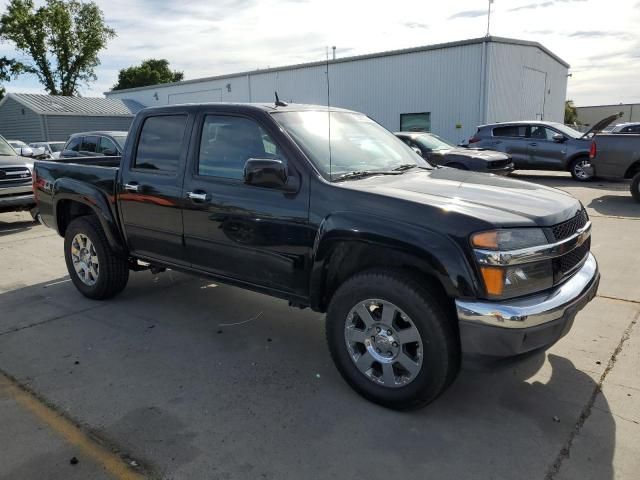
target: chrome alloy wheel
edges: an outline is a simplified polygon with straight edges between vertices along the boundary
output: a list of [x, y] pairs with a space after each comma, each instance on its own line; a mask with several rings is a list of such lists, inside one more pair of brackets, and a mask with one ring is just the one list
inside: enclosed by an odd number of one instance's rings
[[92, 286], [97, 282], [99, 273], [99, 261], [95, 247], [91, 241], [86, 235], [79, 233], [73, 239], [71, 245], [71, 255], [74, 268], [78, 276], [83, 283], [88, 286]]
[[368, 299], [359, 303], [350, 310], [345, 326], [344, 337], [349, 355], [360, 372], [373, 382], [385, 387], [396, 388], [404, 386], [413, 381], [421, 370], [423, 357], [423, 346], [421, 337], [413, 321], [393, 303], [377, 299]]
[[591, 176], [584, 168], [590, 165], [590, 161], [588, 160], [582, 160], [577, 162], [576, 162], [573, 168], [575, 176], [578, 178], [582, 180], [586, 180], [590, 178], [591, 178]]

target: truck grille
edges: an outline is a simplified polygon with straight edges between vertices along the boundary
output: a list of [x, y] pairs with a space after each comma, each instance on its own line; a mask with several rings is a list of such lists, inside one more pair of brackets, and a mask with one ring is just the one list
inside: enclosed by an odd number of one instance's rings
[[509, 159], [505, 159], [503, 160], [497, 160], [489, 161], [488, 164], [488, 168], [491, 169], [505, 168], [512, 161]]
[[32, 180], [30, 170], [25, 166], [9, 166], [5, 167], [0, 167], [0, 188], [14, 186], [29, 184]]
[[588, 221], [588, 216], [586, 210], [582, 209], [571, 219], [550, 228], [555, 241], [560, 241], [565, 239], [576, 233], [581, 228], [585, 226]]
[[554, 283], [558, 283], [571, 274], [585, 261], [590, 251], [590, 244], [591, 238], [589, 237], [583, 244], [567, 253], [553, 260], [554, 279]]

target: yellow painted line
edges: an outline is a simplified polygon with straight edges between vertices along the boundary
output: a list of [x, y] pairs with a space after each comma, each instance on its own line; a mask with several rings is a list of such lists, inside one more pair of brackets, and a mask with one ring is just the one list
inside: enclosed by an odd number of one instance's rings
[[18, 386], [15, 382], [0, 373], [0, 388], [8, 393], [10, 397], [32, 413], [65, 439], [69, 443], [78, 448], [86, 455], [103, 467], [113, 477], [120, 480], [143, 480], [145, 477], [127, 466], [120, 457], [97, 443], [80, 430], [77, 426], [44, 404], [32, 395]]

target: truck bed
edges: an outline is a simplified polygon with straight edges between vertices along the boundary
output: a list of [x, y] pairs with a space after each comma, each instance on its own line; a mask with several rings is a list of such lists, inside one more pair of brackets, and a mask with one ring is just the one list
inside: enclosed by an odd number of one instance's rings
[[[79, 191], [86, 194], [85, 198], [106, 203], [116, 219], [115, 189], [120, 163], [120, 157], [89, 157], [66, 159], [62, 159], [55, 161], [35, 161], [34, 166], [34, 192], [42, 220], [46, 225], [56, 228], [56, 213], [53, 203], [54, 192], [58, 199], [65, 197], [68, 190], [69, 199], [76, 199]], [[72, 184], [74, 188], [69, 188]]]

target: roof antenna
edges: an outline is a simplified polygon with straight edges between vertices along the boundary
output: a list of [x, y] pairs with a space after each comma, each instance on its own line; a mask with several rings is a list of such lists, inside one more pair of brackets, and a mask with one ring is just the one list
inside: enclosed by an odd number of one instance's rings
[[280, 101], [278, 95], [277, 91], [273, 93], [275, 93], [275, 106], [278, 107], [285, 107], [289, 105], [286, 102], [282, 101]]

